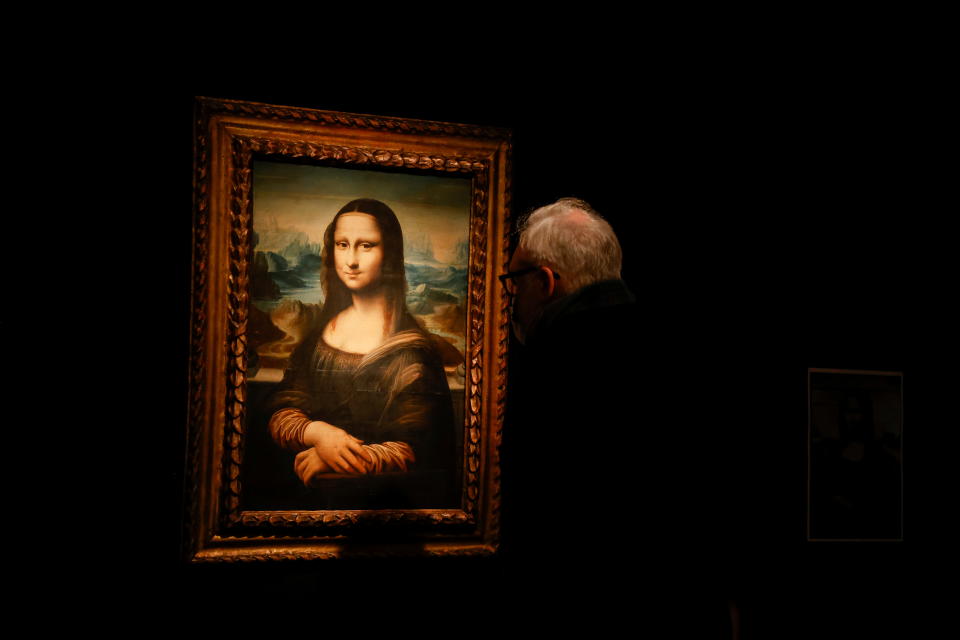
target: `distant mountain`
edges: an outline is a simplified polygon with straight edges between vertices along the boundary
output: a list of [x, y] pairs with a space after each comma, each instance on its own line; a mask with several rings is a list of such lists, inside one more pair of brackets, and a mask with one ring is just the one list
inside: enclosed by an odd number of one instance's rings
[[297, 245], [302, 246], [309, 245], [309, 238], [305, 232], [296, 230], [284, 229], [270, 229], [257, 231], [257, 244], [256, 249], [260, 251], [273, 251], [281, 254], [288, 247]]
[[301, 275], [310, 275], [319, 273], [322, 266], [322, 259], [320, 255], [316, 254], [302, 254], [295, 269], [296, 272]]
[[407, 233], [404, 237], [404, 257], [406, 262], [426, 263], [433, 264], [439, 264], [435, 257], [430, 235], [426, 233]]
[[255, 255], [262, 255], [266, 263], [268, 272], [281, 272], [289, 270], [290, 266], [286, 258], [279, 254], [271, 251], [267, 251], [263, 252], [259, 252]]
[[422, 283], [417, 286], [409, 289], [407, 295], [406, 300], [408, 308], [412, 313], [421, 315], [434, 313], [437, 304], [453, 305], [457, 305], [462, 301], [459, 297], [450, 293], [449, 291], [434, 288], [424, 283]]
[[298, 230], [277, 228], [274, 221], [274, 226], [265, 230], [259, 230], [255, 235], [256, 241], [255, 250], [280, 257], [287, 261], [288, 266], [284, 268], [271, 269], [271, 271], [280, 271], [298, 266], [304, 256], [319, 256], [321, 252], [321, 243], [311, 243], [306, 233]]
[[289, 289], [302, 289], [319, 276], [321, 261], [320, 253], [321, 249], [320, 243], [310, 243], [307, 234], [299, 230], [279, 229], [274, 218], [267, 228], [258, 230], [254, 235], [255, 248], [254, 261], [254, 276], [251, 294], [254, 300], [279, 300]]
[[426, 284], [435, 289], [445, 290], [457, 296], [465, 296], [467, 288], [467, 269], [453, 266], [435, 266], [406, 263], [405, 267], [409, 286], [412, 290], [421, 284]]
[[408, 291], [408, 298], [415, 297], [421, 297], [431, 302], [444, 303], [458, 303], [459, 299], [455, 296], [445, 291], [431, 287], [423, 283]]

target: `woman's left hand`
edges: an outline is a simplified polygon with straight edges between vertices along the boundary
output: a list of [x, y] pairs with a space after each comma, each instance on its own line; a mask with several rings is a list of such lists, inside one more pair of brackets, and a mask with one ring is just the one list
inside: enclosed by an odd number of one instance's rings
[[312, 447], [302, 451], [295, 457], [294, 465], [294, 469], [297, 474], [306, 487], [314, 486], [312, 485], [324, 475], [334, 475], [338, 476], [351, 475], [361, 475], [359, 474], [347, 474], [339, 473], [333, 469], [322, 460], [315, 448]]
[[320, 461], [333, 472], [346, 474], [357, 473], [366, 473], [371, 460], [369, 455], [363, 447], [363, 441], [356, 438], [344, 430], [322, 421], [313, 421], [305, 427], [302, 438], [303, 443], [314, 448]]

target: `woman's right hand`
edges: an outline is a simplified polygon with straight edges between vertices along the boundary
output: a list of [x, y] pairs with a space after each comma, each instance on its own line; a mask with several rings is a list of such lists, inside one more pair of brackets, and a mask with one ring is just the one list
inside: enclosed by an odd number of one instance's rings
[[302, 451], [295, 457], [294, 466], [294, 470], [306, 487], [313, 486], [314, 482], [325, 475], [329, 475], [336, 476], [332, 469], [320, 460], [315, 449], [311, 447]]
[[354, 437], [342, 429], [321, 421], [313, 421], [306, 426], [303, 433], [303, 442], [312, 446], [321, 462], [337, 473], [367, 473], [369, 464], [373, 464], [368, 455], [363, 448], [363, 441]]

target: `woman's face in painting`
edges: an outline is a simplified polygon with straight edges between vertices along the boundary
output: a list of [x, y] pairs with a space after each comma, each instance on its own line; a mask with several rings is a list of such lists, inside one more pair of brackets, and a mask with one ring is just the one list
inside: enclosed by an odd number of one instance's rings
[[360, 292], [376, 286], [380, 283], [382, 265], [384, 256], [381, 233], [375, 218], [369, 214], [356, 212], [342, 214], [337, 220], [334, 235], [334, 263], [339, 278], [351, 292]]

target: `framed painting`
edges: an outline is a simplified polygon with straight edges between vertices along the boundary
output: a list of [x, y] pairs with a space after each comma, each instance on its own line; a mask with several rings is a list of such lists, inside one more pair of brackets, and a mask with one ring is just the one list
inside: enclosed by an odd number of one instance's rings
[[808, 452], [807, 541], [903, 541], [903, 372], [810, 368], [808, 372]]
[[497, 128], [342, 113], [199, 97], [195, 104], [194, 161], [195, 196], [191, 317], [190, 406], [187, 433], [184, 555], [192, 562], [330, 558], [354, 555], [467, 555], [495, 553], [499, 538], [499, 446], [501, 441], [508, 338], [507, 298], [496, 276], [506, 271], [509, 224], [510, 132]]

